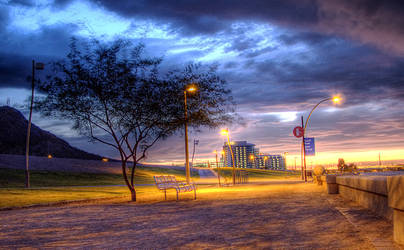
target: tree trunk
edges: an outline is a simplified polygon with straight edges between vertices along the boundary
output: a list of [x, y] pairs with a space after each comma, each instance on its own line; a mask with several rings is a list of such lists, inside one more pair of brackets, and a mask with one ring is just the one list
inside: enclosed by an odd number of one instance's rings
[[131, 189], [131, 201], [136, 201], [136, 191], [133, 187], [133, 189]]
[[128, 179], [128, 177], [126, 173], [126, 160], [125, 162], [122, 158], [121, 164], [122, 162], [122, 172], [124, 180], [127, 186], [131, 193], [131, 201], [136, 201], [136, 192], [134, 188], [134, 185], [131, 185], [131, 184]]

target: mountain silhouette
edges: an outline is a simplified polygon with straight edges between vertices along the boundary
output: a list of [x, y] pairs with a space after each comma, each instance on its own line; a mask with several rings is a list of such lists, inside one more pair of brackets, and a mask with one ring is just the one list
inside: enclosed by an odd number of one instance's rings
[[[0, 109], [0, 154], [4, 154], [25, 155], [26, 145], [26, 138], [28, 122], [20, 111], [8, 106], [2, 106]], [[51, 133], [41, 129], [32, 123], [31, 127], [30, 148], [30, 155], [41, 156], [48, 156], [50, 153], [53, 157], [62, 158], [72, 158], [90, 160], [100, 160], [104, 157], [89, 153], [71, 146], [67, 142]]]

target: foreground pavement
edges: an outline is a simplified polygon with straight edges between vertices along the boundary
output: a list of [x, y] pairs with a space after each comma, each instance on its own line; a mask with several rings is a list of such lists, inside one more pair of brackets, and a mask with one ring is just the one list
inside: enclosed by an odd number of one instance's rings
[[[191, 200], [192, 195], [183, 194], [180, 202], [171, 201], [163, 202], [163, 195], [156, 200], [148, 200], [145, 196], [142, 203], [127, 202], [123, 199], [77, 204], [0, 211], [0, 248], [20, 248], [24, 247], [53, 248], [205, 248], [256, 248], [291, 249], [296, 248], [393, 249], [401, 249], [392, 241], [392, 225], [381, 218], [374, 215], [368, 211], [343, 200], [336, 196], [328, 195], [314, 184], [279, 182], [257, 185], [257, 184], [220, 188], [205, 188], [198, 190], [198, 200]], [[175, 193], [171, 193], [169, 198], [174, 199]]]

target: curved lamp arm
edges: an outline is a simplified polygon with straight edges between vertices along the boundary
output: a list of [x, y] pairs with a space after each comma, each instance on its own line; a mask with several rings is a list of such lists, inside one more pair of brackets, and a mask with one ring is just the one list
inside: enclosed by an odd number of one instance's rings
[[322, 103], [329, 100], [334, 99], [332, 98], [327, 98], [320, 101], [320, 102], [316, 104], [309, 114], [308, 118], [306, 120], [304, 128], [304, 135], [306, 138], [306, 129], [308, 124], [309, 118], [310, 120], [311, 115], [316, 108]]

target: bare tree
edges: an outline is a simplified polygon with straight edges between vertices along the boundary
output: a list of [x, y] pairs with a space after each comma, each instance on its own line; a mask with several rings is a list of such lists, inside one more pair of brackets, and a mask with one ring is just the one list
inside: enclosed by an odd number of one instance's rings
[[[123, 178], [131, 193], [132, 200], [136, 202], [136, 194], [134, 177], [137, 164], [145, 158], [147, 150], [155, 144], [158, 140], [163, 139], [181, 129], [184, 123], [182, 94], [185, 87], [188, 83], [197, 83], [199, 91], [195, 95], [191, 96], [188, 107], [189, 113], [189, 124], [194, 127], [206, 126], [214, 127], [232, 120], [233, 113], [230, 91], [225, 88], [225, 82], [216, 75], [216, 69], [212, 67], [207, 69], [198, 65], [191, 65], [180, 71], [171, 71], [162, 77], [158, 70], [162, 60], [158, 58], [147, 58], [142, 55], [144, 49], [144, 45], [133, 46], [130, 42], [119, 40], [109, 44], [103, 44], [98, 41], [78, 44], [76, 40], [72, 39], [70, 50], [66, 60], [55, 62], [53, 66], [53, 75], [48, 77], [46, 81], [38, 83], [38, 87], [45, 95], [37, 103], [37, 107], [43, 115], [60, 117], [74, 121], [74, 129], [78, 130], [93, 140], [107, 145], [117, 150], [121, 161]], [[127, 167], [130, 161], [134, 162], [132, 168]]]

